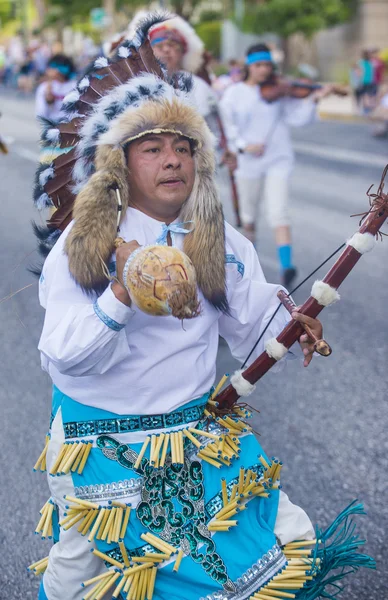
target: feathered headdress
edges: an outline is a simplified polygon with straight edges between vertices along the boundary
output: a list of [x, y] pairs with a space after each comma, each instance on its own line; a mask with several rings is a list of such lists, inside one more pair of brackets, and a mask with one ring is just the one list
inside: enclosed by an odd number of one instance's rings
[[[175, 15], [168, 16], [161, 22], [153, 25], [149, 30], [148, 34], [151, 45], [162, 39], [167, 38], [173, 39], [182, 45], [184, 52], [182, 62], [182, 69], [195, 74], [200, 70], [203, 64], [205, 48], [203, 42], [189, 23], [180, 16]], [[137, 28], [140, 22], [143, 21], [146, 13], [145, 11], [139, 11], [128, 26], [128, 37], [132, 38], [134, 32]]]
[[50, 164], [41, 165], [37, 172], [34, 199], [39, 208], [54, 206], [56, 210], [48, 222], [47, 232], [39, 231], [43, 251], [50, 246], [47, 236], [55, 243], [55, 236], [74, 218], [74, 224], [66, 240], [65, 250], [68, 254], [70, 271], [79, 285], [86, 291], [99, 290], [107, 285], [106, 268], [114, 248], [114, 242], [117, 232], [117, 189], [122, 199], [121, 221], [125, 215], [129, 200], [128, 175], [123, 146], [129, 141], [153, 131], [173, 131], [195, 140], [196, 175], [192, 193], [183, 206], [179, 220], [194, 222], [194, 230], [185, 237], [184, 250], [191, 259], [196, 269], [198, 284], [206, 298], [219, 309], [226, 310], [224, 251], [224, 225], [222, 209], [214, 183], [214, 170], [213, 137], [205, 122], [186, 98], [191, 86], [191, 76], [183, 75], [174, 78], [173, 85], [166, 78], [152, 51], [147, 35], [150, 27], [161, 22], [159, 16], [147, 19], [139, 28], [134, 39], [123, 43], [118, 49], [114, 59], [99, 58], [64, 101], [63, 107], [68, 118], [56, 125], [47, 122], [42, 137], [43, 145], [59, 147], [62, 154]]

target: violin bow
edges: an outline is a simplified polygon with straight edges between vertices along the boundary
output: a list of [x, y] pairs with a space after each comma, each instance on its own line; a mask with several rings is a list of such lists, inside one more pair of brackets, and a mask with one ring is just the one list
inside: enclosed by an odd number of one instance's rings
[[[298, 312], [316, 318], [325, 307], [340, 299], [337, 289], [350, 273], [363, 254], [373, 249], [377, 240], [384, 235], [380, 230], [388, 217], [388, 194], [384, 194], [384, 184], [388, 169], [388, 164], [384, 169], [377, 193], [371, 193], [372, 185], [367, 192], [370, 205], [369, 210], [363, 214], [353, 215], [361, 217], [359, 230], [344, 244], [345, 248], [322, 281], [317, 281], [313, 284], [310, 296], [299, 309]], [[231, 384], [215, 398], [219, 409], [231, 409], [241, 395], [247, 395], [253, 391], [255, 383], [279, 360], [287, 353], [289, 348], [297, 341], [304, 330], [302, 325], [295, 321], [290, 321], [277, 337], [267, 341], [265, 350], [246, 370], [237, 372], [231, 379], [236, 387]]]
[[[242, 226], [239, 209], [239, 200], [237, 187], [233, 171], [232, 169], [228, 168], [232, 195], [232, 200], [236, 221], [236, 226], [240, 227]], [[228, 144], [224, 126], [219, 111], [218, 106], [214, 104], [212, 113], [215, 117], [220, 134], [220, 147], [224, 152], [228, 152]], [[210, 53], [205, 50], [203, 57], [203, 63], [200, 69], [195, 74], [202, 79], [211, 87], [212, 83], [210, 76], [208, 65], [212, 57]]]

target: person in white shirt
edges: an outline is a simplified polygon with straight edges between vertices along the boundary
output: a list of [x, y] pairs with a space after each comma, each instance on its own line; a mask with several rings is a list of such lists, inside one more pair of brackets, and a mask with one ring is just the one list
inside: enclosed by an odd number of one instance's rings
[[45, 73], [45, 80], [37, 87], [35, 98], [35, 113], [37, 117], [42, 117], [54, 121], [58, 121], [63, 114], [61, 110], [63, 99], [75, 86], [75, 82], [74, 78], [75, 72], [75, 68], [72, 60], [65, 55], [57, 54], [52, 57], [49, 61]]
[[[66, 223], [69, 207], [73, 217], [46, 260], [39, 285], [40, 301], [46, 312], [39, 348], [43, 367], [54, 381], [52, 422], [47, 447], [34, 468], [42, 470], [43, 459], [49, 475], [50, 498], [42, 511], [37, 531], [57, 539], [48, 557], [32, 565], [31, 570], [44, 573], [39, 600], [96, 600], [121, 597], [153, 600], [244, 599], [270, 585], [275, 574], [291, 574], [282, 547], [294, 540], [313, 540], [314, 530], [307, 514], [278, 489], [281, 464], [268, 458], [243, 419], [249, 413], [241, 408], [219, 418], [211, 399], [219, 334], [225, 338], [234, 356], [242, 361], [260, 332], [268, 325], [265, 338], [275, 336], [291, 318], [283, 307], [269, 324], [280, 287], [266, 282], [254, 246], [225, 222], [214, 184], [214, 154], [212, 136], [203, 118], [188, 103], [184, 90], [175, 90], [157, 74], [159, 66], [146, 55], [147, 72], [131, 78], [131, 68], [139, 69], [142, 53], [131, 63], [130, 46], [119, 47], [117, 63], [100, 59], [63, 104], [70, 118], [63, 130], [74, 129], [74, 111], [85, 110], [76, 145], [72, 189], [79, 190], [73, 206], [63, 171], [56, 161], [40, 177], [41, 184], [60, 196], [58, 212]], [[172, 316], [154, 316], [139, 310], [128, 291], [126, 273], [135, 252], [154, 244], [175, 246], [185, 252], [195, 267], [201, 313], [183, 323]], [[320, 321], [296, 313], [294, 319], [309, 324], [317, 338], [323, 337]], [[301, 339], [305, 367], [310, 363], [314, 345], [306, 333]], [[91, 109], [83, 109], [92, 94], [102, 94]], [[117, 234], [126, 241], [114, 252]], [[325, 565], [323, 551], [317, 547], [319, 563]], [[344, 550], [341, 545], [341, 565], [345, 565]], [[324, 586], [317, 574], [316, 589]], [[56, 140], [65, 144], [58, 129]], [[252, 359], [264, 348], [262, 341]]]
[[321, 90], [302, 100], [288, 97], [280, 98], [272, 103], [263, 99], [260, 90], [260, 85], [271, 81], [274, 75], [274, 64], [268, 47], [264, 44], [256, 44], [248, 49], [246, 57], [246, 76], [245, 80], [229, 87], [221, 98], [220, 107], [230, 149], [237, 153], [238, 166], [236, 172], [236, 180], [239, 193], [240, 213], [245, 235], [252, 241], [256, 242], [256, 225], [260, 200], [263, 199], [267, 219], [270, 226], [274, 231], [283, 283], [287, 288], [296, 277], [296, 270], [293, 264], [289, 204], [289, 180], [294, 166], [294, 156], [289, 128], [306, 125], [316, 120], [316, 102], [326, 91]]

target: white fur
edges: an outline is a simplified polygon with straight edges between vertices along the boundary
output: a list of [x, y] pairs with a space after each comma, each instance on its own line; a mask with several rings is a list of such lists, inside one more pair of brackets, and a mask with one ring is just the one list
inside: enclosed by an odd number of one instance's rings
[[50, 206], [53, 206], [53, 204], [50, 197], [45, 193], [43, 193], [36, 201], [35, 205], [38, 210], [43, 210]]
[[78, 85], [78, 89], [82, 91], [86, 90], [89, 86], [90, 85], [90, 81], [88, 77], [86, 76], [83, 78], [82, 78]]
[[78, 101], [80, 97], [80, 93], [76, 90], [73, 90], [66, 95], [63, 101], [64, 104], [69, 103], [77, 102]]
[[328, 284], [322, 281], [316, 280], [313, 285], [311, 292], [311, 296], [322, 306], [328, 306], [334, 303], [340, 299], [340, 296], [337, 290]]
[[268, 355], [269, 356], [277, 361], [281, 360], [288, 352], [288, 348], [281, 343], [275, 338], [270, 338], [265, 344], [265, 350]]
[[120, 47], [118, 51], [118, 56], [120, 56], [122, 58], [128, 58], [130, 54], [130, 52], [128, 48], [124, 47]]
[[96, 69], [108, 67], [108, 60], [106, 59], [107, 58], [102, 56], [100, 57], [99, 57], [95, 60], [94, 65]]
[[238, 394], [239, 396], [243, 397], [248, 396], [255, 390], [256, 386], [251, 384], [250, 382], [243, 377], [243, 370], [238, 370], [230, 377], [230, 382]]
[[368, 233], [361, 233], [357, 232], [347, 241], [347, 245], [352, 247], [358, 252], [362, 255], [363, 254], [370, 251], [374, 248], [376, 242], [375, 235]]
[[41, 187], [44, 187], [48, 181], [54, 177], [54, 171], [53, 167], [49, 167], [43, 171], [39, 174], [39, 183]]
[[46, 131], [46, 135], [45, 133], [47, 139], [53, 142], [57, 142], [58, 141], [60, 136], [60, 132], [59, 129], [55, 128], [51, 128]]

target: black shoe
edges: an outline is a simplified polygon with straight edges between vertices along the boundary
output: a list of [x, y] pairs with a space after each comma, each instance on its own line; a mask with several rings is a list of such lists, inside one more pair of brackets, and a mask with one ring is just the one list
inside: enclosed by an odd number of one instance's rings
[[291, 285], [297, 275], [297, 271], [295, 267], [291, 267], [284, 270], [282, 276], [282, 282], [284, 287], [288, 290], [290, 290]]

